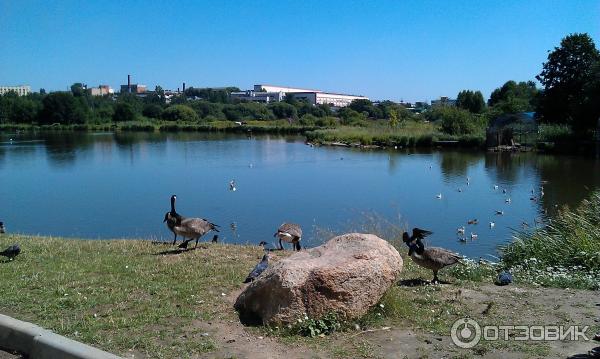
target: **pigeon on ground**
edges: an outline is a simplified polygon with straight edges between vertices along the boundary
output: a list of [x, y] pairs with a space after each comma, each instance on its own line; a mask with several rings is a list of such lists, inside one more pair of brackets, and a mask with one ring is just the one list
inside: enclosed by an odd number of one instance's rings
[[262, 259], [249, 274], [245, 280], [244, 283], [249, 283], [255, 280], [262, 272], [268, 268], [268, 255], [269, 254], [265, 253]]
[[4, 250], [5, 251], [0, 252], [0, 256], [4, 256], [6, 257], [10, 260], [14, 259], [20, 252], [21, 251], [19, 245], [17, 244], [13, 244], [15, 245], [10, 246]]

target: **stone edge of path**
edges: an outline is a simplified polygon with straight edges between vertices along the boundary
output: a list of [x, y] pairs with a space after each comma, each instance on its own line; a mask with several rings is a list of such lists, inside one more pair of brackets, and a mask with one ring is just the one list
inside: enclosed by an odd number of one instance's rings
[[31, 358], [50, 359], [58, 358], [73, 359], [119, 359], [120, 357], [93, 347], [59, 335], [31, 323], [21, 321], [5, 315], [0, 314], [0, 347], [7, 349], [16, 351], [27, 355]]

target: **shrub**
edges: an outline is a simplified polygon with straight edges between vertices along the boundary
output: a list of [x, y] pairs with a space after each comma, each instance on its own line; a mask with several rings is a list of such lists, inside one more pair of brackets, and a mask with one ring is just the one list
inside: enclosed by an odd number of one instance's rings
[[194, 110], [188, 106], [184, 105], [173, 105], [164, 110], [161, 117], [165, 120], [170, 121], [197, 122], [199, 120], [198, 116]]
[[142, 113], [142, 114], [147, 117], [156, 119], [160, 119], [162, 114], [163, 110], [161, 106], [157, 104], [148, 104], [144, 106]]
[[129, 103], [125, 102], [121, 102], [116, 104], [113, 116], [113, 121], [118, 122], [130, 121], [134, 121], [137, 119], [137, 115], [135, 111], [133, 106]]

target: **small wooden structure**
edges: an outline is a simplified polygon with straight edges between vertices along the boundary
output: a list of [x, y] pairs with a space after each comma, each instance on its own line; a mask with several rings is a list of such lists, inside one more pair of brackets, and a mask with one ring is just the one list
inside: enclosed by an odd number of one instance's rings
[[538, 134], [538, 125], [535, 119], [535, 113], [531, 112], [521, 112], [523, 113], [509, 114], [502, 115], [491, 121], [486, 131], [486, 146], [489, 148], [497, 148], [501, 147], [516, 148], [523, 146], [530, 146], [534, 145]]

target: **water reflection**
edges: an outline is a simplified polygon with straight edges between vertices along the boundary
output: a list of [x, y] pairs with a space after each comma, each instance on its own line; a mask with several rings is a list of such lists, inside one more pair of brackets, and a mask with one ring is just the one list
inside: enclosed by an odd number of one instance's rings
[[468, 169], [481, 161], [481, 154], [476, 152], [468, 151], [448, 151], [444, 152], [440, 152], [440, 168], [444, 177], [448, 181], [452, 180], [457, 177], [466, 178], [468, 173]]

